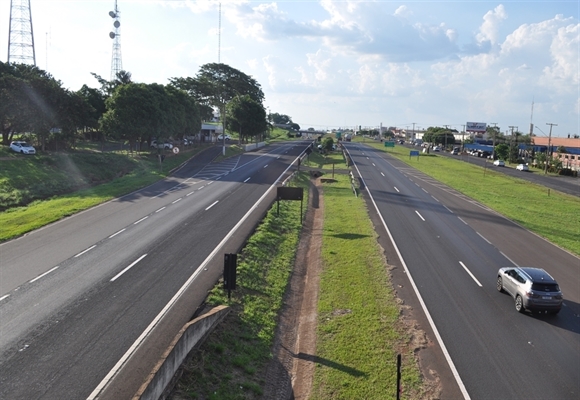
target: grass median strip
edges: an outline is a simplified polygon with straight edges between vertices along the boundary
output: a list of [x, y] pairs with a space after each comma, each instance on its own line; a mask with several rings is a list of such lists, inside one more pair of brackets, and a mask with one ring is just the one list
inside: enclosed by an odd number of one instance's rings
[[388, 271], [363, 199], [354, 197], [351, 191], [349, 177], [345, 175], [337, 175], [335, 183], [324, 184], [324, 226], [322, 252], [323, 269], [320, 279], [317, 343], [317, 363], [312, 394], [312, 399], [388, 399], [396, 397], [396, 374], [397, 354], [401, 351], [403, 361], [402, 384], [405, 389], [405, 398], [423, 398], [421, 379], [414, 355], [414, 349], [407, 345], [410, 340], [400, 320], [399, 308], [390, 283]]
[[[353, 196], [348, 175], [343, 174], [324, 186], [325, 220], [323, 235], [323, 270], [321, 279], [317, 341], [315, 384], [311, 399], [387, 399], [396, 397], [396, 367], [397, 353], [403, 352], [402, 380], [407, 398], [421, 398], [423, 394], [422, 383], [409, 336], [400, 320], [400, 311], [389, 281], [389, 274], [363, 201]], [[238, 270], [238, 288], [233, 294], [230, 303], [220, 285], [212, 289], [207, 302], [212, 305], [228, 304], [234, 309], [185, 365], [184, 372], [173, 399], [245, 399], [260, 398], [265, 384], [266, 367], [272, 356], [271, 352], [278, 315], [291, 271], [298, 242], [298, 202], [285, 202], [278, 218], [273, 208], [241, 254]], [[299, 185], [306, 186], [305, 174], [300, 177]]]

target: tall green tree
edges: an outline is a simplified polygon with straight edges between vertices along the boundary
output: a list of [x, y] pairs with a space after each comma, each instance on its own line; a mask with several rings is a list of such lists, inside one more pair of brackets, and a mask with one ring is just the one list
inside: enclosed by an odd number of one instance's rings
[[132, 149], [136, 148], [136, 143], [158, 136], [162, 126], [162, 122], [164, 118], [163, 111], [160, 106], [160, 96], [158, 91], [145, 84], [130, 83], [117, 88], [111, 97], [106, 100], [107, 110], [100, 121], [100, 127], [104, 133], [118, 140], [125, 140], [129, 142]]
[[209, 115], [208, 110], [215, 109], [219, 110], [222, 115], [225, 110], [225, 105], [237, 96], [242, 96], [247, 95], [257, 103], [262, 104], [264, 99], [264, 95], [260, 85], [254, 78], [226, 64], [220, 63], [210, 63], [202, 66], [195, 78], [174, 78], [170, 79], [171, 84], [176, 87], [186, 91], [193, 96], [201, 107], [200, 111], [203, 117], [208, 119]]
[[227, 107], [227, 121], [226, 125], [229, 130], [238, 132], [241, 141], [251, 137], [256, 137], [264, 134], [268, 128], [268, 123], [266, 117], [266, 112], [262, 104], [253, 99], [248, 95], [234, 97], [229, 103]]

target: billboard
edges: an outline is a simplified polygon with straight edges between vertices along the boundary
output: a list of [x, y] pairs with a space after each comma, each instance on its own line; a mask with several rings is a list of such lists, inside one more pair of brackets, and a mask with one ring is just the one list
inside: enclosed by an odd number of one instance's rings
[[486, 132], [486, 123], [478, 122], [467, 122], [466, 125], [466, 132], [477, 132], [482, 133]]

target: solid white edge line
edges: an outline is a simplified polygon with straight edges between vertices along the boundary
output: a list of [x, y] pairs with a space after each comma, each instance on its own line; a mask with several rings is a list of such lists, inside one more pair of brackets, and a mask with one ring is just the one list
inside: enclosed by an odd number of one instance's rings
[[220, 201], [218, 200], [215, 201], [215, 202], [210, 205], [205, 209], [206, 211], [210, 209]]
[[10, 296], [8, 293], [7, 295], [3, 295], [5, 296], [0, 297], [0, 301], [1, 301], [9, 297]]
[[476, 231], [477, 234], [484, 240], [489, 244], [491, 245], [492, 243], [486, 238], [481, 234], [480, 233]]
[[477, 279], [471, 272], [464, 264], [462, 261], [459, 261], [460, 264], [471, 277], [476, 283], [478, 286], [482, 287], [481, 283], [477, 280]]
[[133, 223], [135, 225], [147, 219], [149, 217], [147, 216], [145, 217], [144, 217], [141, 219]]
[[424, 222], [425, 220], [421, 214], [416, 210], [415, 211], [416, 213]]
[[148, 255], [146, 254], [144, 254], [124, 269], [119, 273], [113, 277], [110, 281], [111, 282], [113, 282], [121, 276], [126, 272], [140, 261], [145, 257]]
[[155, 211], [155, 213], [157, 213], [165, 209], [166, 209], [165, 205], [164, 207], [162, 207]]
[[436, 326], [418, 289], [406, 264], [382, 215], [379, 210], [377, 205], [357, 166], [353, 160], [353, 164], [357, 170], [362, 181], [365, 186], [371, 200], [387, 233], [400, 260], [416, 295], [427, 318], [436, 338], [447, 361], [465, 400], [470, 400], [470, 397], [464, 385], [449, 353]]
[[[281, 174], [277, 179], [270, 187], [258, 200], [215, 248], [193, 273], [187, 281], [182, 286], [142, 333], [135, 341], [89, 396], [86, 400], [95, 400], [105, 387], [118, 372], [153, 329], [167, 313], [171, 307], [172, 307], [200, 273], [220, 250], [223, 246], [231, 237], [270, 192], [274, 190], [281, 178], [294, 165], [293, 161]], [[298, 156], [301, 157], [305, 151]]]
[[122, 229], [108, 237], [109, 239], [114, 237], [123, 232], [127, 229], [125, 228]]
[[82, 255], [96, 247], [98, 245], [94, 245], [90, 247], [74, 256], [76, 258]]
[[59, 266], [57, 266], [44, 273], [29, 281], [29, 283], [32, 283], [42, 278], [55, 270], [59, 268]]

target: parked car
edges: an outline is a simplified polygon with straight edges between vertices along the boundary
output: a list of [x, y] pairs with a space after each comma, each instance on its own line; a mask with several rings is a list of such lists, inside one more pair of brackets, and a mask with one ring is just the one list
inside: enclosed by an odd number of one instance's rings
[[439, 146], [435, 146], [433, 149], [433, 151], [437, 152], [441, 151], [441, 147]]
[[[219, 134], [221, 135], [218, 135], [217, 139], [220, 140], [224, 140], [224, 136], [223, 134]], [[228, 141], [231, 139], [230, 135], [225, 134], [225, 140]]]
[[529, 171], [529, 169], [528, 165], [524, 164], [518, 164], [516, 168], [517, 170], [522, 171]]
[[157, 141], [158, 140], [153, 140], [151, 143], [150, 147], [152, 148], [165, 149], [169, 149], [169, 150], [173, 149], [173, 145], [171, 143], [167, 142], [162, 143]]
[[561, 310], [563, 299], [563, 295], [556, 280], [544, 270], [540, 268], [520, 267], [513, 268], [505, 267], [498, 270], [496, 287], [499, 292], [507, 292], [515, 299], [515, 307], [518, 312], [531, 311], [544, 311], [552, 314], [556, 314]]
[[36, 154], [36, 152], [35, 148], [31, 145], [24, 141], [12, 141], [10, 145], [10, 149], [18, 153], [25, 154]]
[[505, 166], [505, 162], [502, 160], [498, 160], [500, 159], [493, 161], [493, 165], [498, 166], [504, 167]]
[[453, 148], [453, 150], [451, 152], [452, 155], [458, 155], [459, 153], [459, 148]]

